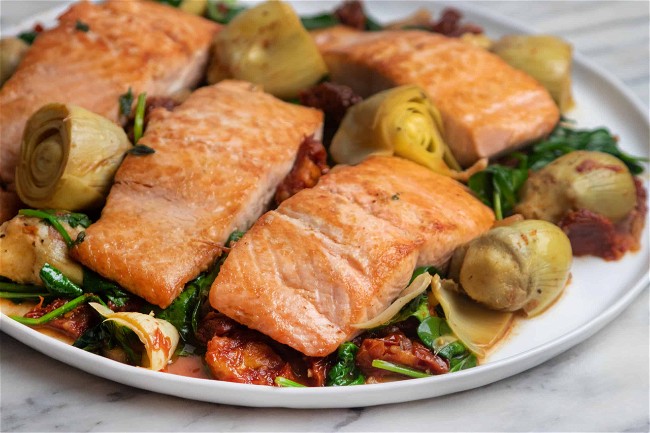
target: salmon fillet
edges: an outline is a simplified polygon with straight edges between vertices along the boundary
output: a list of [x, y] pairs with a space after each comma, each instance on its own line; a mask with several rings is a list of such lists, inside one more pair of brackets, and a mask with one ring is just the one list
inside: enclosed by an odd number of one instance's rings
[[[151, 96], [165, 96], [196, 85], [203, 76], [211, 42], [219, 26], [212, 22], [151, 1], [138, 2], [134, 1], [115, 0], [100, 4], [84, 2], [74, 5], [60, 17], [58, 26], [39, 35], [14, 74], [0, 89], [0, 123], [2, 127], [0, 138], [0, 182], [2, 186], [0, 222], [12, 217], [20, 204], [15, 193], [14, 178], [23, 129], [28, 118], [44, 104], [54, 102], [75, 104], [115, 121], [119, 119], [119, 97], [131, 87], [134, 93], [146, 92]], [[77, 29], [77, 22], [88, 25], [88, 32]]]
[[172, 112], [159, 108], [152, 113], [145, 134], [139, 143], [155, 149], [155, 153], [144, 156], [127, 156], [118, 171], [100, 219], [87, 229], [84, 241], [72, 250], [73, 256], [90, 268], [150, 302], [165, 309], [182, 290], [185, 284], [207, 268], [221, 252], [225, 241], [234, 230], [246, 230], [266, 209], [278, 185], [290, 171], [301, 143], [308, 136], [321, 133], [322, 119], [321, 111], [283, 102], [244, 82], [224, 81], [216, 85], [200, 88]]
[[310, 356], [325, 356], [335, 351], [341, 343], [355, 336], [359, 332], [351, 325], [371, 319], [384, 310], [407, 285], [417, 264], [443, 266], [455, 248], [489, 229], [494, 219], [493, 212], [468, 193], [461, 184], [402, 158], [374, 156], [354, 167], [339, 166], [323, 177], [314, 188], [303, 190], [260, 218], [230, 252], [211, 288], [210, 303], [216, 309], [242, 324], [259, 331]]
[[332, 81], [349, 86], [364, 97], [394, 86], [412, 84], [422, 87], [439, 110], [443, 119], [445, 139], [460, 164], [467, 167], [482, 157], [493, 157], [547, 135], [559, 120], [559, 110], [544, 87], [524, 72], [514, 69], [492, 53], [457, 39], [422, 31], [398, 31], [360, 32], [342, 26], [314, 32], [314, 38], [327, 64]]

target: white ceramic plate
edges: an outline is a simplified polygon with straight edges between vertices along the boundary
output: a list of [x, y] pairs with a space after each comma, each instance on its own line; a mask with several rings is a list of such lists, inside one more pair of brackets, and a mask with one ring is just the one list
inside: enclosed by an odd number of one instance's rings
[[[124, 365], [69, 346], [0, 315], [0, 329], [25, 344], [51, 357], [95, 375], [143, 389], [197, 400], [247, 406], [317, 408], [359, 407], [429, 398], [482, 386], [516, 374], [544, 362], [591, 336], [622, 312], [647, 285], [649, 256], [647, 220], [642, 250], [617, 262], [607, 262], [593, 258], [576, 258], [572, 271], [573, 280], [563, 296], [549, 311], [534, 319], [519, 321], [512, 333], [482, 365], [472, 369], [436, 377], [383, 384], [338, 388], [275, 388], [182, 377]], [[576, 54], [574, 72], [574, 94], [578, 107], [568, 115], [582, 127], [606, 126], [619, 136], [622, 148], [635, 155], [648, 155], [649, 126], [645, 108], [612, 77]], [[464, 10], [466, 18], [483, 26], [488, 35], [495, 37], [509, 33], [526, 33], [526, 28], [485, 11]], [[368, 7], [372, 15], [382, 21], [402, 17], [419, 7], [430, 7], [439, 12], [442, 6], [431, 2], [372, 2]], [[298, 12], [304, 14], [333, 9], [335, 3], [302, 2], [295, 5]], [[28, 28], [36, 21], [48, 23], [58, 14], [59, 10], [45, 13], [3, 33], [11, 35]]]

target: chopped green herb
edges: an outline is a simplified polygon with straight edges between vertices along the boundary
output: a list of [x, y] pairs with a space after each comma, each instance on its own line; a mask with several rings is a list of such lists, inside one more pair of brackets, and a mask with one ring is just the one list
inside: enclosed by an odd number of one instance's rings
[[120, 95], [119, 100], [120, 113], [122, 116], [129, 117], [131, 114], [134, 99], [134, 95], [130, 86], [125, 94]]
[[276, 385], [277, 385], [281, 387], [307, 387], [304, 385], [296, 382], [281, 376], [277, 376], [274, 381]]
[[86, 32], [88, 32], [90, 29], [89, 25], [85, 23], [80, 20], [77, 20], [75, 25], [75, 29], [79, 31]]
[[27, 31], [29, 32], [25, 32], [19, 33], [17, 37], [22, 40], [26, 43], [30, 45], [32, 45], [38, 35], [38, 32], [34, 31]]
[[360, 385], [365, 383], [365, 378], [356, 366], [355, 359], [357, 353], [359, 349], [353, 342], [344, 342], [339, 348], [337, 353], [338, 357], [337, 363], [329, 370], [327, 377], [327, 386], [343, 386]]
[[148, 146], [140, 144], [137, 144], [127, 151], [129, 154], [137, 156], [142, 156], [151, 154], [155, 153], [155, 149], [152, 148]]
[[433, 375], [418, 370], [389, 362], [384, 360], [374, 359], [371, 365], [376, 368], [377, 368], [397, 373], [410, 377], [415, 378], [421, 378], [430, 377]]

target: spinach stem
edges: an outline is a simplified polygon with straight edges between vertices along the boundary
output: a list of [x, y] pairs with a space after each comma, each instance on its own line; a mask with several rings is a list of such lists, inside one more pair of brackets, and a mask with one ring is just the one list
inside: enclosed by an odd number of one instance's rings
[[40, 290], [44, 288], [38, 286], [32, 285], [14, 283], [12, 282], [0, 281], [0, 291], [9, 292], [30, 292]]
[[376, 359], [371, 362], [373, 367], [397, 373], [405, 375], [410, 377], [417, 378], [423, 378], [433, 376], [429, 374], [415, 369], [414, 369], [396, 364], [382, 360]]
[[277, 376], [274, 381], [276, 385], [277, 385], [281, 387], [307, 387], [304, 385], [296, 382], [281, 376]]
[[494, 191], [493, 196], [494, 209], [495, 211], [495, 216], [497, 220], [502, 220], [503, 218], [501, 202], [501, 198], [500, 194], [496, 191]]
[[72, 247], [74, 243], [67, 231], [63, 226], [55, 215], [40, 210], [28, 209], [20, 209], [19, 214], [30, 217], [40, 218], [48, 222], [60, 233], [68, 248]]
[[49, 296], [50, 294], [46, 292], [20, 292], [4, 291], [0, 291], [0, 298], [5, 299], [22, 299], [35, 298]]
[[92, 301], [96, 301], [100, 302], [100, 300], [96, 295], [90, 294], [85, 294], [73, 299], [60, 307], [38, 318], [28, 318], [20, 316], [9, 316], [14, 320], [25, 325], [34, 326], [42, 325], [61, 316], [66, 313], [74, 309], [78, 306], [86, 302]]

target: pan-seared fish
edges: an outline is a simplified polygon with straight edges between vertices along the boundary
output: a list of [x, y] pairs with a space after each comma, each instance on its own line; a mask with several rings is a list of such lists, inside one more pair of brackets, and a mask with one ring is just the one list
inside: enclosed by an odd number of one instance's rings
[[14, 74], [0, 89], [0, 123], [2, 127], [0, 138], [0, 181], [2, 188], [0, 199], [0, 222], [11, 218], [19, 205], [13, 183], [22, 134], [27, 119], [44, 104], [54, 102], [75, 104], [115, 121], [119, 119], [119, 96], [132, 87], [133, 93], [146, 92], [151, 96], [158, 95], [164, 96], [197, 85], [204, 73], [210, 44], [219, 26], [212, 22], [151, 1], [138, 2], [134, 1], [115, 0], [100, 4], [82, 2], [74, 5], [60, 17], [58, 26], [39, 35]]
[[461, 165], [468, 166], [482, 157], [492, 157], [547, 135], [559, 120], [559, 111], [546, 89], [530, 76], [511, 67], [494, 54], [460, 40], [422, 31], [400, 31], [360, 32], [342, 26], [314, 32], [314, 37], [327, 64], [332, 81], [349, 86], [364, 97], [396, 85], [415, 84], [423, 88], [440, 111], [443, 119], [446, 140]]
[[494, 219], [492, 212], [475, 198], [459, 183], [411, 162], [395, 157], [371, 157], [355, 167], [340, 166], [322, 178], [315, 188], [304, 190], [283, 202], [276, 210], [266, 213], [232, 249], [211, 289], [210, 302], [214, 308], [241, 323], [259, 331], [310, 356], [324, 356], [335, 351], [341, 343], [353, 337], [358, 331], [351, 325], [371, 319], [385, 309], [406, 286], [417, 264], [443, 266], [454, 249], [489, 229]]
[[198, 89], [181, 105], [171, 112], [159, 108], [152, 113], [145, 134], [139, 143], [155, 149], [155, 153], [144, 156], [127, 156], [117, 173], [101, 218], [87, 229], [84, 241], [73, 249], [73, 255], [90, 268], [156, 305], [166, 308], [182, 290], [185, 284], [207, 268], [220, 253], [227, 238], [233, 231], [246, 229], [264, 212], [278, 185], [290, 171], [301, 143], [308, 136], [321, 134], [322, 115], [320, 111], [283, 102], [245, 82], [224, 81], [216, 85]]

